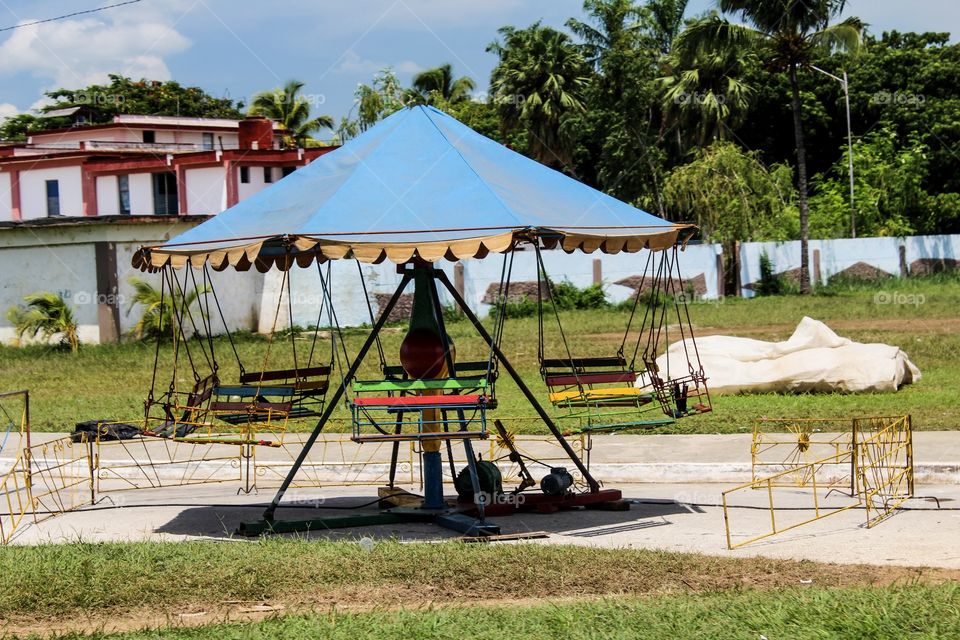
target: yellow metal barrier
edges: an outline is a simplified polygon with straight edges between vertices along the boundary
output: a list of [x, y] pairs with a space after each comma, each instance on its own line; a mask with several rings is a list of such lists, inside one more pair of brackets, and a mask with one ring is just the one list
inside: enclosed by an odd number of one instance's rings
[[7, 544], [26, 515], [32, 511], [32, 499], [30, 491], [29, 442], [29, 394], [26, 390], [0, 394], [0, 422], [2, 422], [2, 434], [0, 442], [0, 451], [6, 460], [12, 457], [11, 465], [0, 477], [0, 494], [4, 511], [0, 516], [0, 544]]
[[[866, 512], [866, 526], [870, 528], [889, 516], [913, 494], [912, 422], [910, 416], [855, 418], [844, 421], [808, 419], [765, 420], [755, 431], [752, 444], [753, 480], [723, 492], [723, 508], [728, 549], [734, 549], [852, 508], [863, 507]], [[764, 525], [761, 532], [736, 541], [731, 522], [733, 510], [739, 508], [754, 513], [768, 512], [769, 526]], [[778, 510], [777, 498], [800, 498], [811, 501], [801, 506], [791, 506], [790, 511]], [[814, 459], [810, 452], [817, 449], [833, 453]], [[802, 514], [799, 518], [783, 523], [787, 513]], [[778, 469], [762, 477], [761, 469]], [[770, 454], [774, 451], [786, 452], [785, 456]], [[759, 525], [751, 521], [752, 530], [756, 531]], [[775, 427], [784, 428], [783, 432], [772, 432]]]
[[[859, 506], [860, 502], [856, 497], [841, 493], [833, 485], [832, 478], [824, 482], [818, 481], [818, 477], [837, 465], [849, 467], [853, 452], [849, 451], [817, 460], [762, 478], [748, 482], [723, 492], [722, 499], [728, 549], [734, 549], [821, 519], [828, 516]], [[731, 528], [731, 510], [735, 507], [751, 509], [755, 512], [767, 511], [770, 527], [759, 534], [734, 543]], [[779, 520], [776, 498], [786, 498], [788, 487], [792, 498], [799, 495], [810, 500], [807, 505], [799, 508], [793, 507], [790, 513], [803, 513], [802, 519], [784, 524], [785, 513], [781, 511]], [[796, 473], [801, 473], [806, 482], [802, 487], [795, 487], [791, 482]], [[738, 493], [742, 504], [730, 505], [730, 497]], [[759, 505], [755, 497], [762, 494]], [[813, 516], [806, 517], [811, 511]]]
[[859, 437], [856, 449], [859, 462], [858, 475], [861, 494], [867, 513], [866, 527], [870, 528], [890, 516], [900, 505], [914, 495], [914, 484], [912, 438], [912, 423], [910, 415], [897, 418], [877, 418], [855, 419], [856, 431]]
[[[804, 487], [810, 485], [809, 471], [811, 462], [833, 458], [852, 451], [855, 428], [851, 432], [851, 421], [847, 419], [821, 419], [802, 418], [798, 419], [762, 419], [756, 422], [752, 434], [751, 457], [752, 480], [760, 480], [775, 474], [779, 477], [774, 486], [791, 487]], [[855, 492], [855, 477], [852, 456], [850, 468], [835, 475], [832, 480], [821, 474], [819, 479], [821, 486], [846, 487]], [[787, 474], [779, 474], [783, 471], [794, 471]]]

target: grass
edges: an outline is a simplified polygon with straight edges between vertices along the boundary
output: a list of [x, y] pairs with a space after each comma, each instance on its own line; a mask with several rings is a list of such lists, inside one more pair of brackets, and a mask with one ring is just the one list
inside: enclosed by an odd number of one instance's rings
[[631, 639], [697, 638], [702, 640], [811, 639], [947, 638], [960, 636], [960, 585], [938, 585], [840, 590], [815, 588], [700, 596], [683, 595], [657, 599], [619, 598], [573, 604], [542, 604], [535, 606], [455, 608], [421, 611], [385, 611], [369, 613], [327, 613], [271, 619], [255, 623], [216, 624], [197, 628], [176, 628], [93, 637], [136, 639], [203, 640], [318, 638], [358, 640], [370, 639], [467, 638], [499, 640], [507, 638]]
[[[762, 416], [844, 416], [912, 413], [916, 429], [955, 429], [960, 408], [960, 364], [960, 326], [956, 311], [960, 304], [960, 278], [949, 276], [911, 279], [890, 279], [874, 285], [836, 285], [811, 297], [785, 296], [751, 299], [728, 298], [718, 302], [695, 302], [690, 309], [697, 334], [721, 333], [770, 340], [786, 340], [804, 314], [824, 321], [842, 335], [862, 342], [884, 342], [902, 347], [923, 372], [923, 381], [892, 394], [757, 394], [715, 398], [715, 413], [683, 420], [659, 431], [665, 433], [724, 433], [749, 431], [754, 420]], [[140, 415], [151, 379], [155, 346], [142, 343], [83, 347], [78, 354], [37, 346], [22, 348], [0, 347], [0, 390], [26, 388], [31, 391], [33, 428], [39, 431], [70, 431], [76, 421], [95, 419], [133, 419]], [[616, 308], [561, 312], [561, 317], [575, 355], [614, 354], [620, 345], [628, 312]], [[534, 392], [546, 398], [537, 363], [537, 321], [533, 316], [508, 320], [503, 347]], [[461, 321], [448, 324], [460, 359], [485, 359], [489, 353], [468, 323]], [[498, 385], [499, 417], [530, 417], [534, 415], [514, 384], [503, 375]], [[261, 336], [239, 335], [236, 346], [248, 370], [256, 370], [264, 361], [270, 343]], [[223, 380], [235, 380], [239, 370], [226, 339], [214, 341]], [[272, 346], [269, 367], [292, 366], [289, 338]], [[383, 336], [383, 348], [394, 363], [403, 331], [398, 326]], [[552, 356], [563, 356], [558, 330], [547, 318], [545, 340]], [[172, 359], [169, 348], [162, 349], [158, 391], [169, 386]], [[365, 335], [362, 329], [348, 330], [346, 340], [349, 353], [356, 353]], [[369, 355], [360, 377], [379, 377], [376, 354]], [[531, 420], [516, 423], [526, 432], [544, 431], [543, 425]], [[302, 363], [311, 343], [302, 337], [297, 342]], [[188, 388], [192, 382], [188, 371], [182, 369], [179, 384]], [[313, 424], [305, 421], [295, 428], [307, 431]], [[341, 428], [347, 413], [336, 414]]]
[[[723, 558], [662, 551], [523, 544], [497, 545], [379, 543], [369, 552], [357, 544], [274, 539], [246, 543], [215, 542], [74, 544], [0, 548], [0, 618], [5, 624], [0, 630], [57, 631], [81, 620], [86, 628], [122, 622], [128, 629], [181, 613], [206, 612], [218, 615], [230, 608], [225, 603], [267, 603], [297, 613], [333, 607], [350, 612], [445, 605], [536, 603], [546, 600], [587, 601], [614, 596], [635, 598], [621, 604], [599, 603], [570, 607], [472, 612], [399, 613], [286, 619], [243, 630], [227, 627], [195, 631], [197, 638], [220, 632], [224, 637], [286, 635], [335, 621], [366, 635], [381, 627], [385, 638], [400, 632], [399, 620], [407, 620], [412, 629], [454, 628], [461, 620], [466, 629], [479, 629], [481, 625], [515, 625], [528, 618], [544, 625], [570, 625], [571, 617], [585, 614], [599, 622], [623, 605], [625, 620], [656, 611], [688, 612], [692, 621], [718, 606], [713, 594], [722, 594], [732, 617], [747, 615], [754, 603], [769, 597], [769, 606], [796, 606], [810, 598], [825, 606], [836, 606], [838, 597], [825, 589], [878, 587], [877, 596], [893, 604], [899, 596], [893, 586], [928, 589], [928, 596], [911, 598], [929, 608], [959, 594], [942, 586], [957, 578], [955, 571], [890, 567], [850, 566], [758, 558]], [[632, 627], [614, 619], [607, 620], [617, 638]], [[529, 630], [521, 625], [502, 637], [521, 637]], [[816, 596], [790, 590], [810, 583]], [[670, 596], [665, 600], [635, 600], [651, 596]], [[764, 619], [755, 611], [745, 621]], [[769, 592], [769, 596], [752, 595], [754, 591]], [[921, 608], [911, 614], [921, 620]]]

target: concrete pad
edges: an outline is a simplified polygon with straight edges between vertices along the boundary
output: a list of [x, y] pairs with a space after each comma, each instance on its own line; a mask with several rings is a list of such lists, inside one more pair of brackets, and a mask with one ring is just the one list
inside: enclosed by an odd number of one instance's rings
[[[526, 514], [491, 519], [505, 532], [548, 531], [551, 537], [534, 542], [545, 544], [570, 544], [610, 548], [648, 548], [737, 557], [759, 556], [833, 562], [960, 568], [960, 550], [955, 536], [960, 527], [960, 486], [918, 486], [917, 495], [939, 497], [943, 509], [923, 498], [908, 501], [907, 508], [872, 529], [864, 528], [865, 512], [857, 507], [730, 552], [727, 548], [720, 493], [726, 486], [711, 484], [646, 484], [619, 486], [632, 503], [630, 511], [616, 512], [577, 510], [548, 515]], [[215, 540], [236, 544], [250, 543], [249, 539], [236, 537], [232, 533], [241, 521], [257, 520], [272, 494], [237, 495], [234, 488], [224, 485], [199, 486], [118, 492], [102, 497], [98, 504], [19, 528], [12, 543], [23, 544], [133, 540]], [[345, 510], [325, 508], [361, 505], [376, 500], [374, 488], [294, 489], [287, 495], [286, 506], [277, 511], [277, 519], [303, 519], [345, 514]], [[410, 523], [297, 534], [310, 538], [354, 540], [364, 537], [410, 541], [432, 541], [453, 538], [458, 534], [429, 524]], [[809, 492], [786, 490], [778, 494], [779, 517], [805, 519], [811, 516]], [[730, 511], [736, 531], [759, 533], [769, 526], [769, 511], [747, 508]], [[844, 505], [844, 496], [834, 496], [820, 507]], [[377, 510], [369, 503], [356, 511], [369, 514]]]

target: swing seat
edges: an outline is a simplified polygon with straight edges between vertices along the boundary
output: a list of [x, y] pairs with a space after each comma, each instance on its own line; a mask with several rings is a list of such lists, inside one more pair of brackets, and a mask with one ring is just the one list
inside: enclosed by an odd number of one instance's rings
[[220, 385], [214, 389], [214, 398], [210, 405], [210, 411], [218, 419], [232, 425], [260, 423], [269, 423], [275, 420], [287, 420], [295, 410], [293, 400], [295, 390], [289, 386], [263, 386], [259, 387], [243, 385], [227, 386]]
[[214, 390], [215, 400], [211, 403], [210, 410], [220, 420], [232, 425], [262, 423], [268, 426], [275, 421], [320, 416], [329, 384], [330, 366], [317, 366], [299, 369], [273, 370], [240, 374], [240, 385], [219, 385]]
[[[419, 379], [398, 379], [371, 381], [354, 381], [352, 386], [355, 396], [349, 403], [353, 425], [353, 440], [357, 442], [474, 439], [486, 437], [486, 410], [495, 406], [496, 400], [488, 393], [489, 381], [487, 375], [456, 378]], [[414, 432], [400, 432], [403, 425], [417, 426]], [[362, 427], [373, 427], [378, 433], [364, 432]], [[413, 417], [415, 421], [402, 422], [403, 415]], [[377, 418], [378, 414], [386, 414], [384, 419]], [[479, 429], [469, 429], [479, 423]], [[430, 430], [429, 426], [437, 427], [437, 431]], [[395, 433], [388, 433], [387, 428], [393, 429]]]
[[621, 357], [596, 357], [598, 358], [544, 359], [541, 363], [545, 383], [548, 388], [548, 398], [554, 406], [569, 408], [576, 407], [637, 407], [653, 400], [652, 394], [634, 385], [638, 378], [637, 372], [627, 369], [625, 360]]
[[616, 388], [584, 389], [582, 393], [578, 390], [569, 390], [550, 393], [548, 397], [551, 403], [557, 406], [565, 406], [578, 407], [599, 405], [604, 406], [634, 406], [648, 403], [654, 399], [652, 395], [636, 387], [614, 387]]
[[298, 369], [268, 370], [241, 374], [239, 381], [243, 384], [255, 384], [263, 382], [269, 382], [284, 386], [292, 386], [294, 390], [303, 392], [307, 391], [316, 393], [325, 392], [329, 385], [329, 376], [332, 368], [328, 366], [315, 366]]

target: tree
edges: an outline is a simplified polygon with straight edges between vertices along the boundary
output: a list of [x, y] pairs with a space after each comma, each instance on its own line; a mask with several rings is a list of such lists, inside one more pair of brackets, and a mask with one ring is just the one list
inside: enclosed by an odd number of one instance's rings
[[578, 133], [577, 165], [582, 174], [577, 177], [594, 183], [607, 193], [665, 215], [661, 196], [665, 154], [657, 143], [662, 117], [653, 83], [660, 60], [658, 28], [648, 7], [642, 7], [629, 0], [586, 0], [583, 9], [589, 21], [569, 20], [567, 26], [584, 41], [583, 46], [596, 70], [585, 93], [586, 112], [574, 119], [570, 128]]
[[49, 122], [32, 114], [26, 113], [22, 113], [7, 118], [0, 123], [0, 140], [13, 141], [18, 141], [25, 140], [28, 134], [33, 131], [41, 130], [49, 126]]
[[[91, 85], [78, 89], [58, 88], [44, 93], [52, 101], [41, 109], [41, 113], [72, 107], [89, 107], [91, 116], [91, 124], [109, 123], [117, 115], [126, 114], [238, 119], [243, 117], [242, 111], [243, 104], [227, 98], [215, 98], [198, 87], [185, 87], [174, 81], [136, 80], [117, 74], [110, 74], [108, 83]], [[23, 140], [30, 132], [71, 125], [70, 119], [63, 117], [54, 118], [42, 117], [32, 114], [18, 114], [0, 124], [0, 139]]]
[[644, 27], [643, 20], [649, 15], [631, 0], [585, 0], [583, 6], [584, 13], [592, 19], [593, 25], [571, 17], [565, 25], [583, 41], [582, 45], [587, 61], [599, 71], [606, 71], [612, 74], [622, 70], [615, 65], [609, 65], [611, 52], [620, 51], [631, 46], [631, 41], [641, 33]]
[[768, 71], [787, 74], [790, 85], [798, 180], [801, 252], [800, 293], [811, 293], [808, 249], [809, 235], [808, 178], [803, 132], [803, 111], [800, 90], [799, 72], [809, 66], [817, 49], [856, 51], [860, 47], [863, 25], [857, 17], [849, 17], [837, 24], [829, 24], [842, 13], [847, 0], [719, 0], [719, 8], [726, 14], [737, 14], [748, 24], [735, 24], [716, 14], [692, 24], [679, 37], [687, 47], [705, 52], [745, 47], [760, 47]]
[[456, 104], [470, 99], [471, 92], [477, 88], [474, 80], [466, 76], [454, 78], [451, 64], [447, 63], [425, 71], [415, 76], [412, 85], [413, 91], [411, 96], [419, 104], [433, 104], [439, 99], [449, 104]]
[[659, 79], [662, 95], [662, 106], [667, 116], [667, 123], [679, 126], [686, 135], [688, 144], [700, 147], [706, 146], [715, 140], [728, 140], [733, 126], [738, 126], [745, 116], [754, 90], [743, 79], [744, 71], [757, 63], [757, 57], [751, 49], [716, 49], [708, 51], [687, 45], [690, 41], [680, 40], [668, 57], [669, 74]]
[[[370, 85], [360, 84], [355, 91], [355, 102], [354, 107], [357, 111], [357, 117], [352, 126], [353, 130], [365, 131], [374, 124], [389, 115], [403, 108], [409, 97], [409, 92], [403, 89], [395, 73], [391, 67], [386, 67], [375, 75]], [[348, 128], [341, 126], [344, 131]]]
[[254, 116], [263, 116], [280, 123], [288, 133], [288, 146], [298, 145], [303, 146], [311, 139], [310, 134], [322, 128], [334, 129], [334, 121], [330, 115], [322, 115], [311, 118], [309, 99], [299, 94], [305, 83], [297, 80], [290, 80], [283, 87], [257, 94], [252, 101], [248, 114]]
[[690, 220], [699, 225], [704, 240], [721, 243], [728, 247], [738, 241], [783, 241], [795, 236], [797, 225], [797, 193], [792, 184], [792, 171], [789, 166], [780, 164], [767, 167], [760, 161], [756, 152], [744, 152], [736, 144], [719, 141], [706, 148], [698, 151], [694, 160], [673, 170], [664, 182], [664, 199], [675, 220]]
[[[908, 235], [919, 230], [936, 233], [937, 229], [927, 229], [920, 226], [930, 219], [939, 217], [939, 203], [922, 188], [928, 174], [929, 150], [919, 139], [919, 133], [911, 133], [905, 141], [894, 130], [883, 128], [869, 133], [854, 143], [854, 164], [857, 169], [854, 197], [858, 230], [865, 236], [897, 236]], [[843, 237], [848, 229], [850, 215], [847, 150], [844, 145], [842, 156], [831, 170], [814, 181], [816, 192], [811, 198], [811, 230], [818, 237]]]
[[172, 292], [159, 290], [148, 282], [132, 276], [128, 281], [134, 288], [134, 294], [127, 312], [127, 316], [139, 304], [142, 308], [141, 316], [131, 331], [131, 335], [136, 339], [155, 338], [162, 334], [168, 337], [172, 335], [174, 321], [173, 310], [188, 309], [196, 318], [198, 314], [203, 314], [202, 309], [196, 308], [199, 296], [209, 292], [209, 288], [199, 289], [195, 288], [186, 294], [186, 301], [180, 291]]
[[110, 83], [102, 85], [94, 84], [81, 89], [57, 89], [45, 93], [54, 102], [44, 108], [43, 112], [74, 106], [91, 106], [97, 114], [95, 122], [108, 122], [117, 114], [157, 115], [237, 119], [242, 117], [242, 102], [235, 102], [228, 98], [215, 98], [198, 87], [185, 87], [174, 81], [160, 81], [144, 79], [136, 80], [117, 74], [109, 74]]
[[648, 0], [646, 6], [652, 26], [652, 31], [662, 57], [667, 55], [673, 50], [673, 42], [682, 29], [684, 21], [684, 16], [689, 0]]
[[557, 167], [569, 167], [572, 158], [573, 138], [567, 126], [570, 115], [582, 113], [585, 109], [583, 98], [589, 79], [586, 61], [578, 48], [567, 35], [537, 22], [525, 30], [509, 26], [497, 30], [502, 40], [489, 45], [487, 50], [496, 54], [500, 60], [491, 74], [490, 91], [493, 102], [497, 107], [505, 134], [522, 129], [528, 132], [526, 154], [547, 165]]
[[41, 292], [24, 296], [25, 306], [12, 307], [8, 310], [7, 317], [14, 326], [19, 340], [25, 335], [36, 337], [39, 333], [46, 341], [57, 335], [61, 335], [61, 344], [68, 345], [72, 352], [77, 352], [79, 348], [78, 328], [72, 309], [60, 295], [49, 292]]

